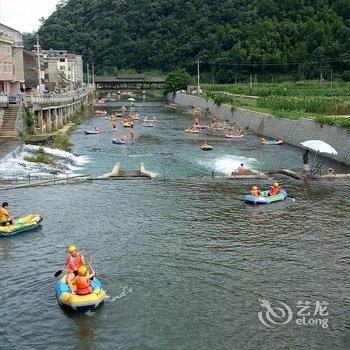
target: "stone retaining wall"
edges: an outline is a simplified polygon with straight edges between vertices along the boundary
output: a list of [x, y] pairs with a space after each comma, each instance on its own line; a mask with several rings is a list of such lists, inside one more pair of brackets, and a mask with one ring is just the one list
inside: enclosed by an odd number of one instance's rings
[[231, 106], [225, 104], [218, 106], [212, 101], [207, 101], [201, 97], [178, 93], [168, 95], [168, 100], [181, 106], [188, 107], [199, 107], [207, 109], [221, 120], [227, 120], [235, 124], [241, 128], [248, 128], [256, 132], [261, 135], [272, 138], [280, 137], [286, 142], [292, 145], [299, 147], [301, 142], [312, 139], [321, 140], [329, 144], [338, 151], [338, 155], [326, 155], [330, 158], [350, 165], [350, 131], [344, 128], [333, 126], [319, 124], [310, 119], [302, 118], [298, 120], [294, 120], [283, 118], [279, 118], [268, 114], [250, 111], [240, 108], [231, 108]]

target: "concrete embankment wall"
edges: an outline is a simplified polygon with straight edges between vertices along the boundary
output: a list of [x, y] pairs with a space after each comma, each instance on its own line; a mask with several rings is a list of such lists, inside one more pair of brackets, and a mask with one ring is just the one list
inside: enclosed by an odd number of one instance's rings
[[297, 120], [292, 120], [283, 118], [279, 118], [268, 114], [250, 111], [239, 108], [232, 109], [231, 106], [223, 104], [219, 106], [211, 101], [207, 101], [203, 98], [179, 93], [177, 94], [168, 94], [168, 100], [181, 106], [207, 109], [221, 120], [227, 120], [235, 124], [241, 128], [248, 128], [256, 132], [261, 135], [273, 138], [279, 137], [289, 144], [296, 146], [301, 147], [300, 143], [304, 141], [313, 139], [318, 140], [322, 140], [332, 146], [338, 151], [338, 155], [326, 155], [330, 158], [350, 165], [350, 133], [347, 129], [328, 125], [323, 125], [316, 123], [312, 120], [304, 118]]

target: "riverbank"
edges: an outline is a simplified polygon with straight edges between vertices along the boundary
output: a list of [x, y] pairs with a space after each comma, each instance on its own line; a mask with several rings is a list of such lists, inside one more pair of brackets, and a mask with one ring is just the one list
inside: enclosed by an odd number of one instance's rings
[[21, 142], [13, 140], [6, 140], [8, 139], [1, 140], [0, 138], [0, 160], [4, 158], [5, 156], [11, 152], [17, 147], [19, 146]]
[[212, 101], [208, 101], [201, 97], [178, 93], [168, 95], [168, 101], [184, 107], [195, 108], [201, 108], [208, 111], [217, 117], [222, 121], [227, 121], [236, 125], [242, 129], [249, 129], [260, 135], [271, 138], [282, 138], [285, 142], [297, 147], [301, 147], [300, 143], [306, 140], [313, 139], [320, 139], [332, 145], [338, 151], [338, 155], [328, 155], [326, 156], [338, 162], [350, 165], [350, 131], [346, 129], [335, 126], [319, 124], [310, 119], [302, 118], [294, 120], [279, 118], [269, 114], [251, 111], [241, 108], [233, 108], [229, 105], [224, 104], [218, 105]]

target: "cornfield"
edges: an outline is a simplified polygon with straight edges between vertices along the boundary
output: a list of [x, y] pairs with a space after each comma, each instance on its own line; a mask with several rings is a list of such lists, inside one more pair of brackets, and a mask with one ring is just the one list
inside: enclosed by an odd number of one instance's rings
[[219, 84], [215, 85], [207, 84], [203, 86], [204, 91], [212, 92], [215, 91], [223, 91], [235, 94], [251, 95], [265, 97], [273, 95], [274, 96], [317, 96], [336, 97], [340, 96], [345, 97], [350, 97], [350, 84], [339, 84], [334, 87], [326, 86], [324, 84], [316, 85], [306, 85], [284, 84], [275, 85], [271, 84], [262, 84], [251, 87], [249, 85], [237, 84]]
[[258, 99], [257, 104], [259, 107], [268, 108], [274, 111], [302, 111], [310, 113], [320, 113], [336, 115], [343, 115], [350, 114], [350, 100], [344, 99], [337, 97], [306, 96], [300, 97], [268, 96], [270, 97], [263, 97]]

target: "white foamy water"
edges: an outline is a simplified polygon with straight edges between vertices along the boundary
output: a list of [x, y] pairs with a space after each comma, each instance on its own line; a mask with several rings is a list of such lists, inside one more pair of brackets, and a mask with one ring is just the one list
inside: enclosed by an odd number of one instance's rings
[[56, 174], [68, 174], [78, 170], [88, 161], [87, 157], [81, 156], [76, 156], [71, 153], [57, 149], [47, 147], [43, 147], [45, 152], [46, 153], [53, 156], [55, 160], [55, 164], [46, 164], [29, 162], [23, 159], [26, 156], [34, 156], [40, 147], [35, 145], [21, 145], [0, 161], [0, 175], [3, 177], [10, 177], [15, 175], [20, 176], [27, 176], [29, 173], [32, 176], [42, 176]]
[[254, 168], [254, 164], [259, 163], [255, 158], [249, 158], [240, 156], [232, 155], [226, 155], [217, 158], [211, 159], [202, 160], [198, 159], [197, 162], [198, 164], [207, 168], [226, 175], [230, 175], [232, 171], [236, 171], [242, 162], [247, 168]]

